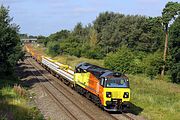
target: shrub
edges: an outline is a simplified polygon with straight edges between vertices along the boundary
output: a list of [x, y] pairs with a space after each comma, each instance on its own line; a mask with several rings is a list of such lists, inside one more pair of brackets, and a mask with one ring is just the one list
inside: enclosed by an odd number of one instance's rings
[[125, 73], [125, 72], [130, 73], [131, 73], [133, 68], [133, 64], [132, 63], [135, 57], [134, 58], [133, 52], [129, 49], [126, 47], [124, 46], [120, 48], [117, 52], [108, 54], [107, 57], [106, 57], [104, 62], [105, 66], [113, 70], [119, 71]]
[[144, 58], [143, 59], [141, 65], [144, 70], [144, 73], [151, 77], [158, 75], [158, 72], [159, 74], [161, 70], [164, 62], [163, 61], [162, 54], [164, 54], [160, 51], [156, 51], [155, 53], [151, 53], [149, 54]]
[[58, 42], [52, 41], [54, 42], [49, 42], [47, 45], [47, 53], [52, 56], [56, 56], [61, 53], [60, 46]]
[[152, 78], [160, 73], [161, 69], [163, 64], [162, 53], [161, 51], [157, 51], [154, 53], [147, 54], [143, 52], [134, 52], [127, 48], [128, 47], [122, 46], [117, 52], [108, 54], [104, 62], [105, 66], [113, 70], [119, 71], [124, 73], [126, 73], [124, 72], [133, 74], [142, 73], [146, 74]]

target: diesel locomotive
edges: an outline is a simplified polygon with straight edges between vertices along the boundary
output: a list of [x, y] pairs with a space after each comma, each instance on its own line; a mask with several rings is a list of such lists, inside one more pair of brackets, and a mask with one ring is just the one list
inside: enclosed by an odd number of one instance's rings
[[112, 70], [107, 69], [94, 65], [87, 63], [81, 63], [75, 67], [74, 79], [75, 89], [82, 94], [85, 94], [85, 96], [93, 101], [98, 105], [104, 109], [108, 111], [117, 111], [121, 110], [125, 107], [128, 106], [128, 102], [130, 101], [130, 93], [129, 82], [128, 77], [120, 73], [111, 71]]

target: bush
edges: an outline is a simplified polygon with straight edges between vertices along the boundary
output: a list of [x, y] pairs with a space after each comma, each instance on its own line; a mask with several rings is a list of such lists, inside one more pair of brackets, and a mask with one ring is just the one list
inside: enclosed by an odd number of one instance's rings
[[123, 73], [127, 72], [128, 73], [132, 73], [133, 65], [134, 64], [132, 64], [135, 57], [134, 58], [133, 52], [129, 49], [126, 47], [124, 46], [120, 48], [117, 52], [108, 54], [107, 57], [106, 57], [104, 62], [105, 66], [113, 70], [119, 71]]
[[161, 51], [157, 51], [154, 53], [149, 54], [144, 58], [143, 59], [141, 64], [142, 66], [143, 69], [144, 67], [144, 73], [151, 77], [155, 76], [159, 74], [161, 72], [164, 61], [163, 63], [163, 57], [162, 59], [163, 53]]
[[90, 59], [101, 59], [105, 57], [105, 56], [99, 47], [93, 48], [89, 47], [91, 46], [85, 45], [87, 46], [82, 47], [82, 56], [83, 56]]
[[80, 57], [81, 57], [81, 49], [79, 48], [69, 48], [69, 54], [73, 56]]
[[52, 56], [56, 56], [60, 54], [61, 53], [60, 46], [58, 42], [49, 42], [47, 45], [47, 53]]
[[163, 64], [162, 53], [161, 51], [157, 51], [154, 53], [147, 54], [143, 52], [134, 52], [129, 49], [128, 48], [123, 46], [117, 52], [108, 54], [104, 62], [105, 66], [113, 70], [119, 71], [124, 73], [126, 73], [124, 72], [133, 74], [142, 73], [146, 74], [152, 78], [160, 73], [161, 69]]

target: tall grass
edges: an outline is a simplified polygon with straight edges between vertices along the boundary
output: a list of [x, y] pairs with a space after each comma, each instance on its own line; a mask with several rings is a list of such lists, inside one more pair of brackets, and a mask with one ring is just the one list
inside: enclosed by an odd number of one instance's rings
[[131, 86], [131, 101], [136, 105], [142, 108], [143, 110], [141, 114], [147, 118], [149, 119], [158, 120], [178, 120], [180, 117], [180, 85], [170, 83], [156, 79], [155, 80], [151, 80], [147, 77], [143, 75], [139, 75], [133, 76], [134, 75], [129, 75]]
[[52, 59], [54, 59], [61, 63], [66, 64], [72, 67], [73, 68], [75, 68], [76, 65], [82, 62], [86, 62], [89, 63], [103, 67], [104, 65], [104, 61], [102, 60], [89, 59], [82, 57], [79, 58], [74, 56], [64, 55], [60, 55], [62, 56], [57, 56]]
[[[42, 120], [43, 118], [43, 117], [35, 106], [29, 105], [29, 101], [30, 102], [26, 93], [27, 93], [26, 90], [19, 85], [12, 85], [14, 81], [10, 79], [6, 79], [2, 78], [4, 79], [0, 79], [0, 120], [7, 120], [11, 119], [16, 120]], [[7, 83], [11, 83], [12, 84], [7, 84]]]

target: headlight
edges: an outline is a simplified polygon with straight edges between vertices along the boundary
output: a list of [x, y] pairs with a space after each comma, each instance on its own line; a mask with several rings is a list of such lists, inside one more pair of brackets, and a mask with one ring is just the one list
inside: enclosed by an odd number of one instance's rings
[[111, 92], [106, 92], [106, 96], [107, 98], [111, 98]]
[[129, 93], [128, 92], [124, 92], [123, 98], [129, 98]]

